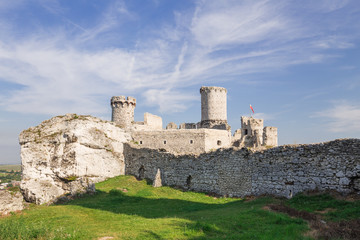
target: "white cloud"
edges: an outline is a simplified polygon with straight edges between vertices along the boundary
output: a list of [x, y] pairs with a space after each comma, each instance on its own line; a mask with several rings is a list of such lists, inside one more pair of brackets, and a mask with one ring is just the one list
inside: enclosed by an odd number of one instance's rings
[[231, 1], [226, 1], [225, 5], [222, 0], [221, 2], [212, 3], [203, 5], [202, 8], [197, 11], [192, 24], [191, 30], [199, 44], [210, 48], [223, 47], [228, 44], [239, 44], [254, 43], [275, 37], [283, 30], [287, 28], [287, 19], [281, 16], [280, 12], [281, 6], [273, 2], [265, 1], [259, 1], [255, 2], [251, 1], [242, 1], [241, 4], [237, 4]]
[[168, 112], [180, 112], [186, 110], [191, 102], [198, 100], [198, 98], [200, 97], [191, 95], [177, 91], [165, 89], [166, 90], [151, 89], [149, 90], [148, 90], [143, 94], [146, 99], [148, 105], [159, 105], [159, 111], [163, 113]]
[[312, 117], [319, 117], [323, 118], [326, 123], [327, 121], [327, 126], [331, 132], [349, 132], [360, 131], [360, 104], [353, 104], [346, 101], [339, 101], [334, 103], [333, 107], [316, 113]]
[[[199, 1], [195, 9], [174, 13], [174, 23], [167, 22], [153, 29], [145, 30], [152, 32], [151, 37], [142, 38], [138, 37], [131, 46], [126, 49], [119, 47], [107, 38], [108, 37], [120, 42], [126, 33], [122, 28], [128, 21], [141, 20], [139, 16], [127, 8], [123, 1], [114, 1], [99, 16], [95, 23], [84, 26], [64, 16], [64, 11], [55, 0], [51, 5], [47, 5], [49, 11], [70, 23], [72, 27], [67, 29], [63, 26], [47, 28], [43, 26], [34, 30], [35, 36], [24, 35], [21, 40], [11, 36], [16, 36], [10, 27], [0, 30], [0, 79], [23, 85], [21, 89], [8, 93], [8, 97], [0, 96], [0, 106], [9, 111], [54, 114], [69, 112], [88, 113], [104, 113], [104, 106], [100, 106], [98, 98], [107, 98], [116, 94], [143, 96], [150, 105], [158, 105], [161, 111], [185, 111], [190, 102], [198, 98], [181, 92], [182, 88], [212, 82], [218, 83], [230, 79], [237, 79], [245, 74], [277, 70], [295, 64], [323, 62], [331, 56], [322, 52], [327, 49], [352, 47], [353, 43], [347, 38], [341, 35], [331, 36], [312, 30], [312, 25], [304, 26], [299, 18], [288, 13], [291, 6], [287, 1], [228, 1]], [[0, 17], [0, 26], [12, 26], [10, 21]], [[87, 48], [87, 44], [98, 47]]]
[[355, 44], [351, 43], [349, 40], [344, 37], [333, 36], [329, 36], [323, 39], [319, 40], [318, 40], [313, 43], [314, 47], [322, 48], [327, 49], [344, 49], [351, 48], [355, 46]]
[[310, 1], [306, 3], [305, 4], [305, 5], [314, 10], [326, 12], [330, 12], [335, 11], [344, 7], [349, 3], [349, 0], [319, 0], [315, 1]]

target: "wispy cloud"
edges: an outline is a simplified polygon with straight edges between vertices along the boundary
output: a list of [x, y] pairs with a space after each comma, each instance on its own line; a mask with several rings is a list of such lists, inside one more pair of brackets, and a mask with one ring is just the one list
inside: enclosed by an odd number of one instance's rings
[[[0, 30], [0, 79], [22, 85], [23, 88], [9, 92], [8, 97], [0, 96], [0, 107], [10, 111], [55, 114], [67, 112], [92, 113], [104, 113], [104, 107], [99, 105], [98, 98], [105, 98], [117, 94], [129, 94], [144, 97], [150, 105], [159, 107], [160, 111], [184, 111], [195, 98], [181, 91], [185, 87], [207, 83], [231, 80], [250, 73], [272, 71], [292, 65], [306, 63], [319, 63], [333, 56], [326, 53], [325, 49], [342, 49], [354, 46], [353, 39], [340, 35], [335, 36], [327, 34], [327, 26], [322, 26], [322, 31], [312, 29], [312, 25], [304, 25], [300, 17], [289, 14], [292, 5], [285, 1], [198, 1], [194, 7], [183, 11], [175, 11], [172, 21], [161, 24], [154, 29], [126, 30], [126, 25], [140, 20], [141, 16], [129, 10], [124, 1], [113, 1], [99, 14], [94, 22], [85, 26], [67, 16], [65, 11], [57, 1], [51, 1], [52, 5], [46, 5], [47, 10], [64, 21], [70, 23], [71, 27], [66, 28], [61, 24], [57, 27], [35, 29], [36, 35], [26, 35], [19, 39], [10, 27]], [[126, 48], [122, 48], [120, 43], [129, 34], [135, 40]], [[327, 12], [346, 6], [334, 1]], [[12, 22], [0, 16], [0, 26], [11, 26]], [[152, 35], [142, 38], [142, 31], [150, 31]]]
[[319, 40], [314, 41], [313, 43], [315, 47], [327, 49], [344, 49], [351, 48], [355, 46], [355, 44], [350, 42], [350, 39], [346, 39], [346, 37], [330, 36], [327, 37]]
[[319, 117], [323, 118], [326, 123], [329, 130], [333, 132], [345, 132], [343, 133], [349, 132], [360, 131], [360, 104], [350, 103], [344, 100], [335, 102], [331, 108], [318, 112], [312, 116], [315, 117]]

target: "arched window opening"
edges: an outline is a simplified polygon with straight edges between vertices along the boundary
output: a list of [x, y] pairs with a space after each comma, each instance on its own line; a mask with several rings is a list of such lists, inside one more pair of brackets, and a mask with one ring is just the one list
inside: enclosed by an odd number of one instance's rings
[[221, 141], [219, 139], [217, 142], [218, 147], [219, 146], [221, 145]]
[[141, 180], [145, 178], [145, 169], [143, 165], [139, 168], [138, 175], [139, 180]]
[[186, 180], [186, 184], [187, 188], [190, 188], [192, 179], [192, 177], [193, 176], [189, 175]]

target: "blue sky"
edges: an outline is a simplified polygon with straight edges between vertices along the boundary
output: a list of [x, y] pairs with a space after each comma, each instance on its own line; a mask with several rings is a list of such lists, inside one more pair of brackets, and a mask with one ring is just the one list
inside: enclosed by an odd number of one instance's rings
[[70, 1], [50, 0], [0, 0], [0, 163], [20, 163], [18, 133], [53, 116], [69, 113], [86, 114], [110, 120], [111, 114], [109, 99], [116, 94], [137, 97], [135, 120], [142, 121], [144, 111], [163, 116], [164, 127], [168, 122], [196, 122], [200, 120], [200, 100], [199, 87], [204, 86], [221, 86], [228, 88], [228, 120], [233, 130], [240, 128], [240, 115], [250, 115], [249, 103], [253, 106], [257, 116], [265, 119], [265, 125], [278, 127], [279, 143], [284, 144], [321, 142], [339, 138], [360, 138], [360, 2], [356, 0], [272, 0], [200, 1], [136, 0], [121, 1], [111, 0], [74, 0]]

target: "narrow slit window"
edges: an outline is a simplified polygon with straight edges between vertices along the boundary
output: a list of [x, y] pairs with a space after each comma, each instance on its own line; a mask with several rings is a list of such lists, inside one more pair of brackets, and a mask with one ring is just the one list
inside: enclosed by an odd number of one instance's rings
[[143, 144], [143, 142], [141, 141], [138, 143]]
[[167, 142], [168, 141], [164, 140], [164, 144], [167, 144]]
[[193, 144], [195, 142], [192, 140], [190, 140], [190, 144]]

